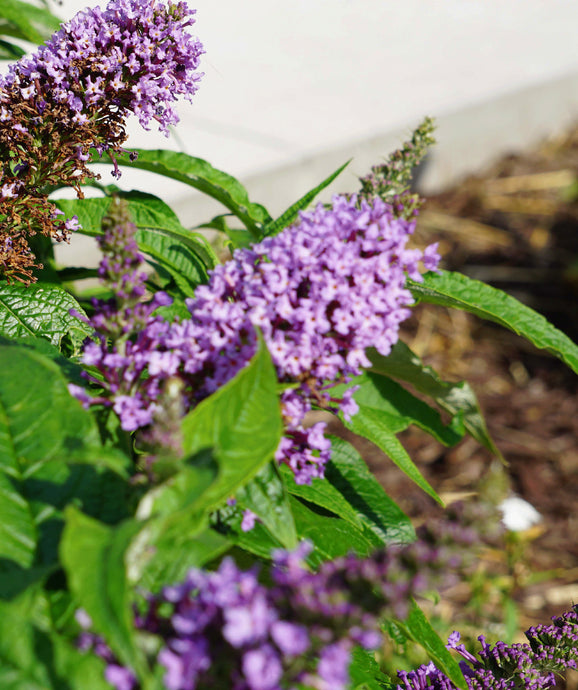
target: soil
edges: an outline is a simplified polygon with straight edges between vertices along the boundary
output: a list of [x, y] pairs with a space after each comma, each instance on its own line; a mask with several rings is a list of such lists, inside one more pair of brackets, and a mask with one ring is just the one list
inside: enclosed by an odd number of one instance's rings
[[[510, 491], [531, 503], [542, 516], [540, 524], [506, 539], [501, 550], [488, 550], [479, 563], [490, 585], [480, 592], [479, 585], [462, 584], [449, 593], [446, 613], [451, 620], [466, 620], [475, 608], [472, 622], [480, 627], [490, 621], [503, 621], [506, 598], [516, 603], [518, 631], [568, 610], [578, 599], [578, 509], [578, 377], [560, 361], [508, 331], [461, 312], [426, 305], [418, 306], [404, 327], [402, 339], [447, 380], [467, 380], [472, 384], [486, 417], [488, 428], [508, 463], [505, 467], [470, 438], [449, 450], [415, 427], [402, 434], [400, 439], [426, 478], [447, 501], [462, 498], [475, 501], [489, 496], [495, 502]], [[439, 240], [444, 269], [460, 272], [504, 290], [541, 313], [569, 336], [578, 342], [578, 127], [526, 153], [507, 155], [481, 175], [471, 176], [453, 189], [428, 199], [421, 212], [415, 239], [420, 245]], [[377, 451], [363, 453], [384, 486], [414, 520], [424, 520], [438, 511], [435, 503]]]

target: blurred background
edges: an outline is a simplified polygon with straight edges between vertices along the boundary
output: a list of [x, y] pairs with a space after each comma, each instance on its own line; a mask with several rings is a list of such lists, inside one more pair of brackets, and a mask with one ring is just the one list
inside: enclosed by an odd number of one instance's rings
[[[334, 189], [351, 190], [355, 178], [392, 149], [426, 114], [438, 119], [438, 143], [424, 184], [429, 192], [484, 164], [504, 150], [526, 146], [568, 124], [578, 112], [578, 4], [572, 0], [356, 0], [248, 0], [192, 0], [198, 11], [194, 30], [207, 49], [201, 66], [206, 75], [193, 105], [183, 104], [180, 109], [182, 120], [171, 140], [133, 125], [129, 144], [148, 148], [169, 147], [209, 160], [212, 165], [241, 178], [256, 199], [278, 213], [351, 157], [355, 158]], [[197, 203], [188, 188], [156, 179], [148, 182], [149, 190], [172, 202], [185, 225], [204, 221], [205, 206]], [[66, 19], [85, 6], [100, 4], [94, 0], [65, 0], [53, 9]], [[143, 173], [126, 171], [123, 185], [144, 188]]]

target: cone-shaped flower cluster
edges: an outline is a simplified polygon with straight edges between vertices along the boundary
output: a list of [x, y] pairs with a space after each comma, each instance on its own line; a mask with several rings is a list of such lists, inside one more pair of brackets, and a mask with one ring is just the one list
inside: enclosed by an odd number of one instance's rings
[[415, 224], [392, 216], [391, 207], [379, 199], [357, 205], [356, 199], [336, 196], [328, 209], [321, 205], [275, 237], [267, 238], [250, 249], [237, 249], [232, 260], [214, 269], [208, 285], [198, 287], [194, 298], [187, 301], [191, 318], [165, 327], [155, 320], [130, 343], [130, 355], [141, 371], [148, 367], [147, 392], [138, 391], [131, 399], [118, 397], [118, 364], [106, 351], [90, 344], [85, 353], [85, 362], [99, 367], [126, 430], [134, 430], [151, 419], [161, 380], [177, 375], [182, 377], [189, 407], [218, 389], [248, 363], [256, 350], [256, 326], [261, 329], [282, 384], [288, 384], [281, 398], [287, 433], [277, 452], [277, 459], [289, 465], [300, 483], [310, 482], [313, 477], [322, 477], [331, 446], [323, 436], [323, 423], [306, 429], [302, 421], [312, 406], [341, 411], [348, 417], [357, 411], [350, 389], [336, 399], [330, 390], [337, 384], [348, 382], [369, 364], [364, 349], [373, 347], [386, 356], [398, 337], [399, 324], [408, 317], [412, 295], [405, 287], [406, 275], [421, 281], [418, 264], [421, 260], [426, 269], [435, 269], [439, 258], [434, 244], [423, 252], [405, 247]]
[[[113, 292], [114, 296], [108, 300], [93, 300], [94, 314], [89, 323], [95, 330], [96, 337], [85, 344], [83, 355], [84, 365], [93, 366], [106, 373], [106, 390], [104, 396], [90, 397], [84, 388], [73, 384], [69, 386], [70, 391], [86, 405], [95, 404], [112, 405], [127, 431], [150, 425], [156, 407], [149, 402], [161, 394], [158, 380], [153, 377], [143, 380], [143, 373], [150, 364], [155, 348], [155, 341], [146, 341], [148, 356], [143, 359], [144, 344], [141, 333], [147, 328], [149, 333], [156, 327], [162, 327], [166, 324], [158, 317], [153, 317], [152, 312], [159, 306], [169, 304], [171, 300], [164, 292], [156, 292], [151, 302], [144, 304], [146, 273], [142, 270], [143, 260], [135, 240], [136, 226], [131, 222], [126, 204], [117, 199], [113, 199], [108, 215], [103, 221], [103, 235], [96, 239], [104, 255], [99, 267], [100, 278]], [[87, 374], [87, 378], [97, 383], [101, 382]], [[134, 341], [136, 337], [141, 337], [136, 348]]]
[[194, 21], [194, 12], [183, 2], [165, 4], [157, 0], [111, 0], [105, 10], [89, 9], [80, 12], [35, 53], [16, 62], [0, 80], [0, 216], [3, 228], [0, 238], [0, 269], [6, 276], [28, 281], [33, 261], [24, 238], [39, 231], [60, 240], [77, 227], [75, 220], [59, 221], [56, 209], [47, 199], [47, 187], [52, 186], [73, 186], [81, 196], [79, 185], [85, 178], [96, 177], [86, 166], [93, 148], [100, 154], [107, 150], [113, 159], [126, 138], [125, 122], [130, 113], [135, 114], [145, 129], [155, 120], [163, 133], [178, 120], [173, 104], [180, 97], [192, 99], [202, 74], [197, 71], [203, 46], [186, 31]]

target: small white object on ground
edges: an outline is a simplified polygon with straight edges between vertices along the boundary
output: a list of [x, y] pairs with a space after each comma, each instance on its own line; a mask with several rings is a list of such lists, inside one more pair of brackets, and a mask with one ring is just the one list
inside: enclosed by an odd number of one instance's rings
[[518, 496], [509, 496], [500, 503], [498, 507], [502, 514], [502, 521], [507, 530], [514, 531], [523, 531], [528, 529], [541, 522], [543, 519], [542, 515], [528, 502]]

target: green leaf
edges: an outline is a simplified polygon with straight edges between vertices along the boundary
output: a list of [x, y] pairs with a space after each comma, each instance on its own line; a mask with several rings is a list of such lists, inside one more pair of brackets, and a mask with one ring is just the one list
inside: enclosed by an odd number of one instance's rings
[[158, 592], [165, 584], [183, 581], [191, 568], [199, 568], [214, 560], [230, 549], [232, 545], [228, 538], [207, 527], [205, 519], [190, 513], [181, 524], [181, 533], [175, 528], [165, 535], [160, 531], [151, 531], [147, 525], [132, 543], [127, 556], [129, 582], [152, 592]]
[[126, 471], [122, 464], [124, 456], [101, 448], [97, 428], [90, 414], [69, 394], [65, 381], [55, 363], [26, 348], [0, 346], [0, 591], [9, 592], [11, 596], [20, 589], [16, 575], [20, 574], [20, 584], [44, 576], [57, 557], [57, 547], [62, 527], [62, 510], [71, 501], [79, 502], [88, 512], [112, 521], [123, 515], [126, 484], [116, 473]]
[[434, 409], [388, 377], [372, 372], [367, 372], [355, 379], [354, 384], [359, 387], [354, 396], [357, 403], [361, 405], [368, 406], [381, 411], [383, 415], [389, 417], [392, 430], [396, 433], [406, 429], [413, 424], [427, 432], [440, 442], [448, 446], [452, 446], [462, 440], [464, 433], [459, 433], [451, 426], [444, 425], [438, 411]]
[[41, 336], [47, 339], [55, 346], [59, 346], [64, 338], [68, 337], [72, 343], [75, 353], [79, 351], [81, 344], [87, 336], [92, 335], [92, 329], [85, 323], [69, 313], [72, 308], [82, 314], [83, 310], [75, 299], [60, 287], [41, 285], [33, 285], [26, 287], [20, 284], [2, 284], [0, 288], [0, 335], [11, 338], [32, 337]]
[[190, 318], [191, 314], [183, 300], [176, 298], [170, 305], [158, 307], [153, 313], [154, 316], [160, 316], [167, 322], [171, 323], [177, 320], [185, 320]]
[[433, 273], [424, 274], [424, 283], [407, 282], [416, 300], [424, 302], [460, 309], [499, 324], [526, 338], [538, 348], [543, 349], [564, 361], [574, 372], [578, 373], [578, 346], [562, 332], [555, 328], [541, 315], [502, 291], [458, 273], [443, 271], [439, 274]]
[[246, 484], [238, 490], [236, 497], [240, 507], [249, 509], [257, 515], [272, 535], [287, 549], [293, 549], [297, 547], [298, 541], [295, 524], [289, 503], [288, 496], [275, 463], [271, 462], [262, 468], [252, 481]]
[[186, 454], [191, 456], [205, 449], [212, 449], [219, 465], [219, 476], [204, 496], [208, 508], [216, 507], [227, 498], [234, 495], [240, 487], [250, 481], [267, 462], [271, 460], [281, 438], [282, 428], [279, 402], [276, 389], [277, 377], [269, 353], [260, 334], [257, 352], [249, 364], [245, 367], [229, 382], [208, 398], [203, 401], [184, 418], [182, 426], [184, 440], [183, 447]]
[[62, 354], [58, 348], [42, 337], [7, 338], [0, 335], [0, 346], [12, 347], [34, 351], [48, 359], [53, 361], [59, 368], [67, 381], [82, 385], [87, 384], [82, 375], [83, 370], [81, 366]]
[[171, 517], [194, 506], [197, 501], [214, 481], [217, 475], [217, 466], [209, 454], [203, 454], [203, 457], [194, 459], [195, 464], [186, 464], [175, 474], [161, 484], [149, 490], [141, 499], [137, 508], [136, 517], [141, 520]]
[[23, 49], [16, 45], [0, 39], [0, 60], [17, 60], [27, 53]]
[[251, 234], [246, 230], [229, 228], [226, 233], [232, 245], [232, 249], [241, 248], [250, 248], [255, 241]]
[[226, 220], [231, 217], [232, 214], [223, 214], [214, 217], [211, 221], [197, 226], [197, 228], [215, 229], [226, 234], [231, 242], [233, 249], [241, 247], [248, 248], [255, 240], [252, 234], [245, 228], [230, 228]]
[[149, 230], [139, 229], [136, 234], [136, 239], [140, 249], [151, 257], [153, 266], [161, 276], [165, 272], [170, 275], [179, 289], [185, 297], [192, 297], [197, 286], [208, 281], [208, 275], [206, 267], [196, 254], [184, 243], [176, 238], [153, 232]]
[[447, 649], [445, 644], [431, 626], [423, 612], [416, 603], [412, 602], [409, 615], [405, 621], [396, 621], [396, 625], [402, 630], [406, 637], [422, 646], [426, 651], [436, 666], [448, 676], [455, 685], [463, 690], [468, 690], [468, 686], [458, 664]]
[[241, 529], [243, 513], [238, 506], [231, 506], [225, 505], [211, 516], [212, 529], [217, 533], [227, 539], [230, 545], [234, 545], [238, 549], [237, 553], [247, 554], [253, 554], [264, 560], [270, 560], [274, 549], [284, 548], [282, 544], [277, 540], [261, 522], [257, 521], [252, 529], [246, 532]]
[[367, 556], [376, 548], [373, 540], [350, 523], [342, 519], [337, 515], [304, 500], [291, 496], [290, 503], [298, 534], [300, 539], [306, 539], [312, 542], [314, 550], [308, 558], [308, 562], [314, 567], [319, 565], [323, 562], [353, 552], [361, 556]]
[[78, 603], [92, 619], [94, 631], [101, 634], [121, 661], [143, 676], [145, 666], [135, 642], [130, 588], [127, 579], [125, 560], [127, 549], [142, 525], [135, 521], [129, 520], [114, 528], [110, 528], [70, 507], [66, 511], [66, 523], [60, 548], [61, 560], [66, 572], [68, 584]]
[[289, 207], [283, 214], [273, 221], [268, 223], [263, 230], [263, 236], [272, 236], [277, 234], [290, 225], [297, 219], [300, 211], [308, 207], [320, 192], [333, 182], [349, 164], [352, 160], [349, 160], [318, 185]]
[[[296, 483], [293, 473], [287, 465], [283, 464], [278, 468], [287, 492], [292, 495], [298, 497], [323, 508], [339, 516], [364, 533], [365, 529], [362, 517], [357, 510], [353, 507], [339, 490], [326, 478], [314, 478], [309, 485]], [[381, 539], [377, 539], [377, 543], [381, 543]]]
[[56, 272], [61, 283], [71, 282], [91, 278], [98, 278], [98, 268], [71, 267], [67, 267], [56, 271]]
[[[272, 219], [263, 206], [250, 202], [247, 192], [240, 182], [230, 175], [214, 168], [205, 160], [183, 153], [159, 149], [155, 150], [135, 149], [139, 157], [132, 162], [128, 155], [120, 156], [117, 161], [123, 166], [147, 170], [184, 183], [217, 200], [239, 218], [256, 239], [260, 236], [260, 227]], [[92, 162], [108, 162], [95, 157]]]
[[60, 26], [60, 20], [47, 10], [19, 0], [3, 0], [0, 4], [0, 17], [8, 22], [8, 27], [3, 21], [0, 25], [0, 34], [10, 35], [39, 44], [52, 35]]
[[[191, 233], [182, 226], [176, 215], [166, 203], [154, 195], [133, 190], [129, 192], [117, 192], [118, 196], [127, 201], [132, 221], [137, 227], [160, 231], [182, 237], [187, 238]], [[102, 220], [107, 215], [113, 199], [109, 196], [95, 198], [77, 199], [62, 199], [54, 200], [55, 205], [64, 213], [67, 218], [77, 215], [82, 228], [81, 233], [90, 236], [100, 236], [102, 232]]]
[[[378, 409], [368, 406], [360, 405], [359, 410], [350, 422], [346, 422], [346, 427], [374, 443], [410, 478], [424, 491], [442, 505], [443, 503], [435, 491], [423, 476], [395, 435], [400, 430], [397, 424], [397, 418], [388, 416]], [[390, 425], [392, 418], [394, 423]]]
[[372, 363], [371, 371], [389, 376], [409, 383], [417, 391], [430, 397], [444, 410], [450, 413], [454, 418], [454, 423], [462, 424], [469, 434], [482, 445], [501, 458], [501, 454], [490, 437], [478, 402], [475, 394], [467, 382], [452, 383], [443, 381], [431, 367], [425, 365], [420, 358], [411, 351], [409, 347], [399, 340], [394, 346], [390, 354], [386, 358], [374, 351], [369, 351], [368, 355]]
[[332, 456], [326, 470], [326, 479], [347, 501], [357, 513], [360, 520], [379, 540], [381, 544], [398, 543], [408, 543], [415, 540], [415, 533], [409, 519], [384, 490], [357, 451], [348, 442], [331, 436], [332, 448]]
[[349, 443], [332, 436], [332, 458], [326, 469], [326, 477], [322, 479], [313, 479], [310, 485], [300, 485], [295, 483], [293, 474], [284, 464], [280, 469], [288, 492], [337, 515], [351, 524], [376, 546], [391, 543], [410, 542], [415, 539], [415, 533], [409, 519], [386, 493], [355, 449]]
[[352, 659], [349, 670], [350, 674], [350, 682], [352, 690], [388, 690], [394, 686], [392, 680], [381, 671], [373, 653], [358, 646], [353, 648]]
[[[156, 196], [138, 191], [127, 192], [117, 192], [118, 196], [127, 201], [132, 221], [139, 230], [148, 230], [152, 233], [178, 240], [184, 244], [201, 259], [207, 269], [213, 268], [220, 263], [214, 252], [205, 238], [199, 233], [184, 228], [176, 215], [168, 205]], [[83, 228], [77, 232], [90, 236], [98, 236], [102, 234], [102, 220], [107, 214], [113, 199], [109, 196], [97, 198], [64, 200], [54, 200], [55, 204], [64, 214], [67, 219], [76, 215]], [[142, 239], [150, 238], [147, 233]]]
[[136, 538], [131, 545], [127, 555], [128, 575], [130, 581], [154, 591], [165, 583], [175, 581], [184, 576], [190, 567], [201, 565], [204, 557], [222, 544], [222, 539], [210, 541], [206, 534], [201, 541], [200, 535], [206, 532], [207, 518], [204, 508], [198, 508], [199, 500], [217, 477], [217, 467], [211, 457], [205, 454], [204, 458], [198, 458], [195, 465], [188, 465], [161, 485], [151, 490], [141, 499], [135, 517], [146, 522]]
[[76, 400], [72, 399], [56, 366], [34, 353], [11, 347], [0, 347], [0, 495], [0, 555], [26, 568], [32, 564], [46, 507], [41, 505], [33, 507], [23, 494], [23, 481], [47, 481], [46, 463], [59, 459], [67, 452], [84, 445], [84, 440], [98, 442], [97, 431], [90, 417]]
[[110, 689], [104, 678], [105, 663], [94, 655], [86, 655], [81, 653], [69, 642], [58, 635], [40, 629], [33, 623], [36, 615], [37, 598], [27, 595], [9, 603], [0, 602], [0, 686], [4, 690], [79, 690], [84, 687], [93, 690], [105, 690]]

